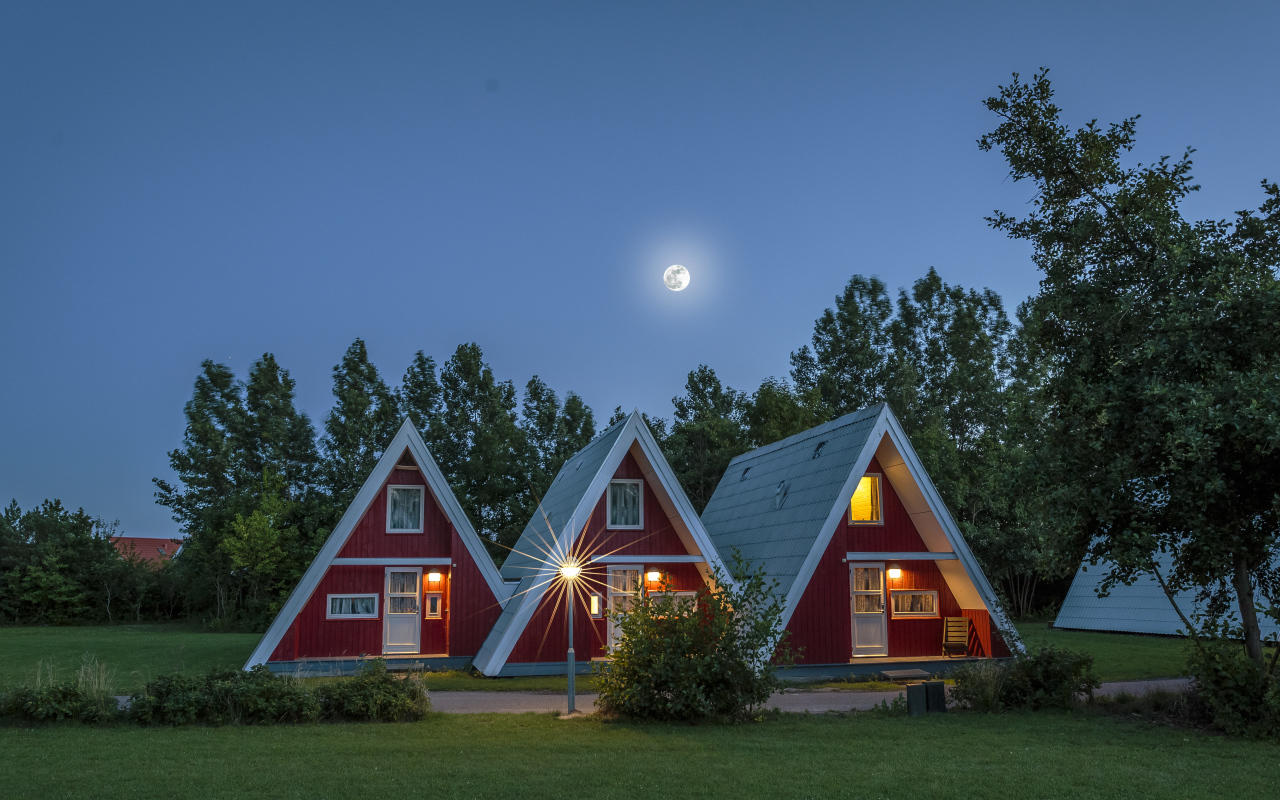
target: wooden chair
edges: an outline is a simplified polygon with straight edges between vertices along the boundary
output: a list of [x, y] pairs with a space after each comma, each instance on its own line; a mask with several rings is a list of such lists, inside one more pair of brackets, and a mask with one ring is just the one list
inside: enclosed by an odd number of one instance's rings
[[969, 626], [970, 620], [966, 617], [945, 617], [944, 622], [943, 651], [945, 655], [950, 656], [956, 654], [963, 656], [968, 654]]

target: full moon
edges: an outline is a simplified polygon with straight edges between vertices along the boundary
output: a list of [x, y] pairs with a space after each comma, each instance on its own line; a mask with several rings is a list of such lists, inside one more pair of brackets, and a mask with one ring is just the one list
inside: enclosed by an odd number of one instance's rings
[[684, 266], [678, 265], [672, 265], [666, 269], [663, 276], [663, 280], [667, 288], [673, 291], [680, 291], [687, 287], [690, 281], [690, 273]]

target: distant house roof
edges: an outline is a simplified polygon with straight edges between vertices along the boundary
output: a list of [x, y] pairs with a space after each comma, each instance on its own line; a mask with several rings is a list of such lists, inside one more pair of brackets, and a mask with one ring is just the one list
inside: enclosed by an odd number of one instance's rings
[[[1054, 623], [1055, 628], [1171, 635], [1178, 635], [1185, 627], [1172, 604], [1153, 576], [1143, 574], [1130, 585], [1119, 584], [1111, 588], [1107, 597], [1098, 598], [1098, 588], [1109, 570], [1108, 563], [1104, 562], [1094, 566], [1082, 564], [1071, 586]], [[1201, 610], [1195, 601], [1195, 590], [1187, 590], [1174, 595], [1179, 607], [1189, 619]], [[1264, 615], [1258, 615], [1263, 637], [1280, 632], [1280, 627]], [[1163, 575], [1172, 569], [1172, 558], [1165, 553], [1157, 558]], [[1239, 615], [1234, 606], [1227, 618], [1234, 624], [1239, 624]]]
[[144, 561], [158, 565], [173, 558], [182, 549], [183, 543], [179, 540], [157, 538], [120, 536], [112, 538], [112, 543], [123, 557], [128, 557], [132, 554]]

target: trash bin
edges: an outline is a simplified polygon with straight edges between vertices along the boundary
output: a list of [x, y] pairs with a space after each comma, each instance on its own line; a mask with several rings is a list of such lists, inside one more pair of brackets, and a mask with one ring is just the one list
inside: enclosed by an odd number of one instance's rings
[[928, 712], [926, 684], [919, 683], [917, 684], [911, 684], [906, 687], [906, 693], [908, 716], [914, 716], [923, 715]]
[[945, 713], [946, 709], [946, 699], [945, 682], [941, 681], [930, 681], [923, 684], [925, 691], [925, 704], [927, 712], [932, 713]]

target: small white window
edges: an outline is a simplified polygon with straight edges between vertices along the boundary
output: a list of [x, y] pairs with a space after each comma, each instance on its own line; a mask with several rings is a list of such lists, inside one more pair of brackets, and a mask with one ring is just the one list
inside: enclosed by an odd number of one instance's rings
[[392, 533], [419, 533], [423, 531], [423, 486], [389, 486], [387, 501], [387, 532]]
[[604, 617], [604, 603], [603, 596], [598, 593], [592, 593], [589, 597], [589, 614], [592, 619], [600, 619]]
[[443, 601], [442, 594], [436, 593], [427, 593], [424, 598], [425, 602], [425, 617], [429, 619], [437, 619], [442, 617], [442, 607]]
[[643, 529], [643, 482], [639, 480], [615, 480], [609, 484], [607, 502], [608, 527], [614, 529]]
[[326, 619], [376, 619], [378, 615], [377, 604], [378, 594], [361, 594], [359, 595], [327, 595], [328, 605]]
[[938, 617], [937, 591], [916, 591], [891, 591], [892, 601], [892, 614], [893, 618], [912, 617], [921, 617], [934, 618]]

